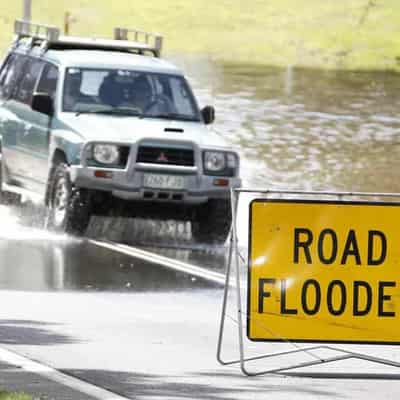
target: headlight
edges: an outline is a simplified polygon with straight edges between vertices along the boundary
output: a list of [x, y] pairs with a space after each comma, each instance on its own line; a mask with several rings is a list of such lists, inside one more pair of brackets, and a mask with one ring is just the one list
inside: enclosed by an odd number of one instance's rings
[[226, 162], [224, 153], [218, 152], [211, 152], [207, 151], [204, 155], [204, 166], [206, 170], [211, 171], [215, 171], [215, 172], [224, 170], [226, 166]]
[[205, 151], [203, 154], [203, 162], [205, 173], [209, 175], [226, 176], [234, 176], [238, 167], [238, 156], [234, 153], [223, 152], [213, 151]]
[[119, 161], [120, 154], [118, 146], [109, 144], [95, 144], [93, 147], [93, 157], [96, 162], [103, 164], [117, 164]]

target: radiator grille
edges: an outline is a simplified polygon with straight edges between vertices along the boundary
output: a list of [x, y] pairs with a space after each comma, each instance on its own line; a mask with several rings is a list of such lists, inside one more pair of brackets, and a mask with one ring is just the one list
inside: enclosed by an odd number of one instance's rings
[[149, 163], [169, 165], [190, 166], [194, 166], [194, 153], [192, 149], [170, 148], [147, 146], [140, 146], [138, 150], [137, 158], [137, 162], [145, 163]]

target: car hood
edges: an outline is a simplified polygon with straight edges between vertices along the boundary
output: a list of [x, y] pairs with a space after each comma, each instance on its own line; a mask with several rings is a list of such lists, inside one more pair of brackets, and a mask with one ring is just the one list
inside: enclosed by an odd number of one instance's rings
[[84, 114], [77, 115], [73, 114], [65, 114], [59, 120], [64, 130], [74, 130], [85, 141], [111, 141], [131, 143], [146, 139], [185, 141], [195, 142], [202, 147], [212, 146], [213, 147], [227, 147], [227, 142], [214, 132], [206, 127], [203, 123], [171, 120], [118, 116], [118, 117], [102, 115]]

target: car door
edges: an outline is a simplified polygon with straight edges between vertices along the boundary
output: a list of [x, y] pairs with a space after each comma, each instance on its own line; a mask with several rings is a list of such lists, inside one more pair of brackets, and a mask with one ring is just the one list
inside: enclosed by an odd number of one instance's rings
[[2, 143], [2, 159], [3, 177], [7, 183], [20, 184], [19, 179], [21, 172], [20, 168], [23, 161], [18, 154], [17, 144], [18, 134], [23, 128], [23, 123], [15, 113], [13, 109], [13, 105], [14, 101], [13, 97], [27, 59], [26, 57], [18, 54], [11, 53], [7, 58], [0, 73], [0, 132]]
[[[35, 146], [31, 149], [36, 160], [38, 178], [41, 183], [47, 183], [49, 168], [49, 150], [51, 127], [51, 118], [44, 114], [31, 109], [32, 123], [30, 129], [30, 134]], [[59, 75], [58, 67], [49, 63], [45, 63], [40, 75], [37, 85], [33, 92], [48, 94], [52, 98], [55, 109], [56, 94]]]
[[[44, 114], [35, 111], [35, 116], [37, 123], [32, 132], [36, 139], [38, 155], [40, 166], [40, 178], [42, 182], [47, 182], [49, 170], [49, 157], [50, 137], [53, 119]], [[53, 108], [56, 109], [56, 98], [57, 88], [59, 81], [58, 79], [59, 75], [58, 67], [50, 63], [46, 63], [43, 69], [37, 85], [35, 91], [36, 92], [49, 95], [53, 101]], [[40, 155], [45, 155], [45, 157], [40, 157]]]
[[19, 104], [19, 108], [16, 113], [24, 122], [24, 128], [22, 132], [18, 137], [18, 145], [19, 151], [24, 153], [26, 162], [24, 166], [23, 174], [24, 178], [24, 186], [33, 191], [43, 194], [46, 186], [48, 175], [49, 142], [50, 136], [50, 127], [51, 121], [50, 117], [42, 113], [33, 110], [31, 106], [34, 92], [46, 93], [55, 100], [55, 96], [58, 80], [58, 68], [54, 65], [37, 59], [31, 61], [25, 70], [24, 78], [17, 91], [16, 98]]
[[19, 84], [16, 89], [15, 93], [8, 103], [8, 107], [16, 116], [19, 122], [20, 128], [16, 135], [16, 157], [20, 160], [18, 163], [18, 171], [19, 179], [23, 186], [30, 190], [37, 192], [42, 192], [45, 184], [46, 178], [48, 151], [48, 134], [49, 118], [42, 114], [32, 110], [31, 105], [33, 94], [44, 66], [44, 62], [40, 59], [29, 57], [24, 66], [22, 77]]

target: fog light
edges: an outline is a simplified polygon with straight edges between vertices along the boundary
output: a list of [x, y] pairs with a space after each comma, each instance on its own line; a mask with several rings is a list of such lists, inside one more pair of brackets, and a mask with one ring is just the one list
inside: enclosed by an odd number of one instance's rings
[[100, 178], [104, 178], [109, 179], [113, 177], [113, 172], [108, 171], [96, 170], [94, 173], [95, 177]]
[[214, 186], [228, 186], [229, 184], [229, 180], [227, 179], [214, 179], [213, 182]]

